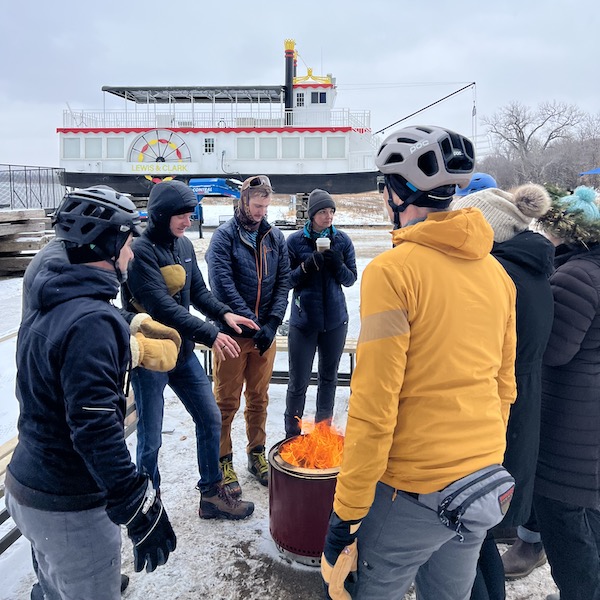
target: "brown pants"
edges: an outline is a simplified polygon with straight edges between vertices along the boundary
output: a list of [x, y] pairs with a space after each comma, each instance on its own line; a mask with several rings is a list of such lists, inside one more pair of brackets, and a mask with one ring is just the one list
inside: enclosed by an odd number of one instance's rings
[[220, 445], [220, 458], [232, 452], [231, 428], [233, 419], [240, 406], [242, 389], [245, 381], [245, 406], [244, 415], [246, 423], [247, 445], [247, 453], [257, 446], [266, 446], [266, 426], [269, 384], [271, 379], [276, 351], [276, 342], [261, 356], [252, 339], [236, 338], [241, 350], [239, 357], [221, 360], [213, 353], [213, 372], [214, 394], [222, 416], [222, 423]]

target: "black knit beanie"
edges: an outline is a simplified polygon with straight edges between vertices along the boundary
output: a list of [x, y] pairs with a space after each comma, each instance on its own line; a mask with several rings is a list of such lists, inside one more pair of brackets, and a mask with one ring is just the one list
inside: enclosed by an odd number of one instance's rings
[[317, 188], [310, 193], [308, 200], [308, 207], [307, 207], [309, 219], [312, 219], [317, 212], [325, 208], [332, 208], [335, 212], [336, 206], [331, 196], [327, 191]]

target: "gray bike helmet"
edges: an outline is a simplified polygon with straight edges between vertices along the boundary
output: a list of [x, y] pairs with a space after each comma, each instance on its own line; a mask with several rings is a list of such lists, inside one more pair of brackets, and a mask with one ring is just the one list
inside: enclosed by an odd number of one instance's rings
[[382, 143], [375, 160], [377, 166], [384, 176], [385, 186], [396, 194], [403, 202], [400, 206], [395, 204], [390, 194], [388, 201], [394, 213], [394, 223], [397, 228], [400, 222], [400, 214], [410, 205], [443, 209], [449, 206], [457, 186], [464, 187], [468, 185], [474, 168], [475, 157], [473, 145], [469, 139], [455, 132], [435, 126], [411, 126], [399, 130], [389, 135]]
[[101, 260], [107, 260], [111, 262], [118, 257], [130, 234], [136, 237], [141, 234], [139, 214], [133, 202], [127, 197], [106, 186], [96, 186], [67, 193], [53, 216], [52, 223], [55, 229], [56, 238], [66, 242], [67, 249], [84, 248], [90, 251]]

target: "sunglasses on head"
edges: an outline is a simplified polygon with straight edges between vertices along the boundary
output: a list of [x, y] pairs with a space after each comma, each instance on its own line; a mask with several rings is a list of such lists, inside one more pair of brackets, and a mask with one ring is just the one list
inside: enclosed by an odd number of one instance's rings
[[267, 176], [263, 175], [252, 177], [247, 179], [243, 182], [241, 190], [243, 191], [249, 188], [261, 186], [267, 186], [272, 187], [270, 180]]

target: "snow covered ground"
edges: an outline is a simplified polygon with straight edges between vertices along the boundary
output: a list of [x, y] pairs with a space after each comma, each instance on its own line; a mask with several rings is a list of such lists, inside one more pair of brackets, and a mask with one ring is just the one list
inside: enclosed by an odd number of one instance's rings
[[[256, 502], [256, 511], [250, 518], [241, 522], [201, 521], [197, 515], [199, 496], [194, 488], [197, 478], [194, 432], [191, 419], [174, 394], [166, 397], [163, 443], [160, 460], [163, 499], [178, 537], [178, 546], [167, 564], [151, 574], [133, 572], [131, 542], [123, 535], [122, 570], [131, 577], [131, 583], [124, 595], [125, 600], [151, 600], [162, 598], [185, 600], [208, 598], [219, 600], [308, 600], [322, 597], [319, 569], [288, 562], [278, 551], [269, 533], [268, 490], [257, 483], [245, 470], [245, 432], [241, 409], [233, 425], [234, 461], [246, 499]], [[26, 600], [34, 580], [28, 543], [22, 538], [0, 557], [0, 600]], [[0, 444], [16, 435], [17, 408], [14, 396], [14, 337], [0, 343]], [[541, 600], [556, 590], [546, 564], [524, 580], [507, 583], [507, 600]], [[387, 229], [354, 229], [343, 227], [353, 239], [357, 253], [359, 274], [373, 257], [390, 247], [390, 237]], [[20, 318], [21, 278], [0, 278], [0, 300], [3, 314], [0, 335], [17, 330]], [[383, 221], [380, 200], [376, 197], [364, 205], [350, 198], [347, 206], [339, 201], [336, 222], [339, 226]], [[269, 448], [284, 438], [283, 417], [286, 386], [274, 384], [271, 388], [267, 430]], [[356, 337], [358, 333], [359, 282], [346, 292], [350, 312], [349, 337]], [[334, 423], [341, 427], [345, 425], [349, 388], [338, 387]], [[229, 207], [220, 204], [204, 206], [205, 224], [214, 226]], [[200, 264], [205, 274], [204, 253], [210, 238], [210, 231], [200, 240], [193, 227], [189, 235], [196, 245]], [[291, 218], [288, 206], [282, 204], [271, 209], [270, 220]], [[307, 399], [307, 416], [314, 413], [315, 389], [311, 386]], [[277, 360], [276, 368], [286, 369], [287, 356], [283, 353]], [[135, 433], [127, 441], [133, 455], [135, 451]], [[0, 535], [6, 530], [6, 524], [0, 527]], [[406, 597], [414, 600], [414, 592]]]

